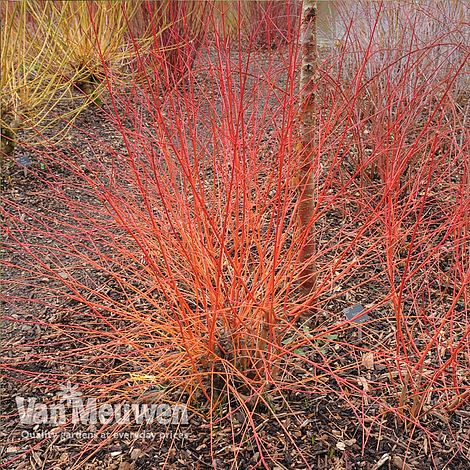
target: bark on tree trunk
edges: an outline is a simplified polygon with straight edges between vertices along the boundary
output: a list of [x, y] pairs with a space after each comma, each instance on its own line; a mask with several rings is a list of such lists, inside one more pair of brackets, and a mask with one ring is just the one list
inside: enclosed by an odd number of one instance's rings
[[[301, 103], [300, 116], [301, 131], [300, 148], [301, 157], [299, 209], [299, 220], [301, 228], [306, 230], [311, 222], [314, 212], [315, 197], [316, 191], [314, 165], [314, 139], [316, 126], [314, 85], [317, 77], [317, 0], [303, 0], [300, 36], [300, 43], [302, 54], [302, 59], [300, 77]], [[316, 284], [315, 264], [309, 260], [315, 252], [315, 242], [313, 236], [313, 227], [309, 227], [307, 239], [300, 255], [304, 267], [302, 272], [303, 288], [310, 293]]]

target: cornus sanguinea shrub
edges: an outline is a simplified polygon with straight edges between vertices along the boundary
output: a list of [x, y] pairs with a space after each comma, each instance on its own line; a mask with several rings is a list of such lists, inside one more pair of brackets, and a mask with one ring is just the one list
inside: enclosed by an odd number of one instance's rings
[[[396, 341], [399, 383], [402, 389], [398, 409], [408, 406], [410, 414], [415, 417], [433, 412], [437, 395], [441, 400], [448, 392], [448, 380], [459, 383], [459, 373], [450, 380], [445, 371], [455, 357], [468, 358], [468, 280], [468, 234], [468, 158], [467, 129], [468, 103], [465, 90], [468, 86], [468, 35], [463, 24], [468, 16], [468, 6], [461, 2], [421, 2], [417, 5], [405, 2], [357, 2], [353, 7], [346, 3], [338, 5], [339, 30], [345, 34], [332, 55], [330, 70], [320, 70], [324, 77], [318, 95], [331, 115], [342, 115], [335, 132], [325, 134], [325, 139], [337, 142], [333, 162], [347, 152], [341, 171], [354, 178], [357, 195], [368, 200], [380, 215], [377, 220], [378, 232], [382, 238], [383, 253], [379, 253], [380, 263], [387, 277], [390, 303], [396, 319]], [[467, 385], [460, 374], [460, 392], [455, 400], [462, 405], [468, 398]], [[440, 367], [430, 370], [431, 355], [439, 357]], [[460, 334], [452, 328], [458, 323]], [[449, 341], [454, 345], [448, 350]]]
[[468, 21], [469, 9], [465, 2], [419, 2], [418, 6], [411, 2], [355, 2], [354, 7], [347, 2], [339, 2], [337, 8], [337, 29], [343, 36], [336, 48], [334, 66], [328, 71], [331, 80], [341, 82], [340, 91], [348, 97], [348, 115], [354, 115], [355, 143], [354, 170], [363, 165], [363, 174], [378, 178], [394, 164], [410, 169], [420, 161], [418, 146], [431, 128], [441, 119], [439, 126], [458, 133], [468, 112], [468, 42], [465, 25]]
[[[78, 386], [84, 397], [96, 397], [111, 404], [142, 399], [152, 403], [188, 403], [194, 420], [202, 420], [210, 437], [206, 464], [217, 466], [217, 445], [230, 442], [231, 466], [247, 465], [246, 449], [250, 449], [260, 467], [271, 468], [283, 461], [262, 422], [270, 421], [289, 450], [292, 468], [315, 468], [310, 443], [314, 435], [309, 421], [320, 415], [314, 408], [325, 402], [348, 412], [363, 431], [355, 437], [365, 450], [371, 437], [396, 423], [408, 441], [425, 439], [429, 466], [440, 467], [432, 448], [441, 430], [427, 424], [436, 416], [445, 432], [452, 432], [451, 421], [468, 400], [469, 169], [466, 118], [452, 91], [462, 71], [465, 57], [446, 65], [448, 71], [426, 87], [427, 107], [423, 109], [419, 82], [410, 91], [407, 80], [378, 79], [375, 90], [359, 75], [341, 74], [349, 48], [319, 58], [314, 142], [303, 149], [298, 107], [303, 97], [297, 72], [301, 57], [297, 29], [287, 33], [285, 47], [260, 52], [255, 33], [229, 34], [216, 10], [207, 10], [207, 29], [197, 48], [178, 49], [179, 80], [174, 82], [174, 61], [147, 61], [136, 44], [135, 72], [142, 78], [125, 92], [109, 78], [110, 105], [102, 112], [116, 134], [110, 140], [82, 130], [83, 145], [35, 150], [40, 166], [30, 171], [37, 191], [34, 207], [13, 191], [2, 199], [5, 224], [4, 253], [6, 325], [21, 335], [10, 336], [3, 362], [6, 377], [15, 384], [53, 392], [68, 382]], [[307, 177], [315, 186], [311, 221], [299, 225], [299, 197]], [[388, 97], [366, 118], [358, 112], [356, 99], [366, 90]], [[82, 443], [75, 462], [90, 459], [109, 443], [93, 437]], [[458, 461], [468, 442], [456, 432], [449, 447], [448, 461]], [[26, 454], [49, 445], [48, 437], [32, 445], [25, 437], [17, 437]], [[294, 408], [300, 416], [295, 435], [284, 417]], [[306, 266], [315, 267], [315, 286], [304, 290]], [[356, 70], [365, 70], [372, 57], [367, 54], [357, 57]], [[415, 73], [422, 58], [405, 63], [405, 76]], [[111, 421], [100, 428], [115, 434], [125, 425]], [[343, 309], [362, 303], [358, 317], [343, 313]], [[315, 249], [309, 258], [300, 255], [313, 237]], [[308, 156], [312, 163], [310, 173], [299, 173]], [[371, 132], [371, 126], [386, 126], [382, 132]], [[12, 466], [22, 454], [11, 457]]]
[[139, 14], [135, 15], [130, 22], [132, 41], [136, 47], [136, 38], [141, 37], [145, 39], [143, 45], [150, 44], [149, 48], [139, 46], [140, 52], [139, 63], [141, 67], [144, 63], [144, 56], [150, 64], [145, 73], [151, 73], [159, 69], [159, 64], [165, 61], [165, 65], [160, 72], [171, 76], [174, 82], [178, 82], [187, 69], [191, 67], [195, 57], [196, 51], [203, 41], [205, 35], [209, 32], [206, 18], [214, 9], [214, 2], [202, 2], [195, 0], [169, 1], [154, 2], [149, 0], [144, 0], [139, 5]]
[[249, 2], [232, 2], [233, 6], [239, 10], [235, 18], [241, 17], [241, 25], [235, 29], [246, 33], [251, 40], [259, 47], [266, 48], [276, 48], [283, 44], [295, 35], [299, 16], [300, 16], [300, 2], [290, 2], [266, 0], [256, 0]]

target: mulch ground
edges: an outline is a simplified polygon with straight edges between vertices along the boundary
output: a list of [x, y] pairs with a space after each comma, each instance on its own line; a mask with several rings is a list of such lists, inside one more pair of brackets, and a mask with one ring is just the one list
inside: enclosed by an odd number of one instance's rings
[[[75, 426], [70, 435], [60, 434], [44, 439], [40, 435], [41, 428], [33, 429], [18, 422], [14, 396], [52, 397], [47, 376], [35, 379], [34, 384], [12, 367], [3, 371], [1, 409], [3, 420], [0, 457], [7, 469], [73, 469], [80, 458], [80, 468], [109, 470], [158, 469], [252, 468], [293, 469], [312, 468], [320, 470], [345, 469], [470, 469], [470, 408], [468, 403], [451, 413], [429, 413], [425, 419], [425, 429], [406, 429], [393, 413], [387, 413], [375, 403], [365, 403], [360, 396], [349, 396], [350, 402], [338, 398], [331, 383], [330, 392], [324, 396], [313, 393], [282, 393], [275, 400], [276, 420], [269, 410], [262, 406], [252, 412], [253, 421], [264, 446], [264, 456], [260, 454], [255, 442], [244, 434], [245, 418], [242, 414], [214, 425], [196, 413], [190, 412], [189, 423], [177, 429], [158, 429], [148, 436], [149, 429], [136, 425], [131, 425], [120, 431], [124, 434], [109, 437], [104, 443], [81, 438], [80, 433], [96, 433], [98, 429], [92, 426]], [[359, 383], [382, 383], [385, 393], [391, 393], [393, 371], [381, 362], [348, 368], [349, 344], [356, 344], [358, 357], [350, 358], [350, 365], [361, 363], [361, 341], [373, 340], [384, 347], [394, 348], [390, 307], [385, 305], [370, 314], [374, 323], [363, 339], [359, 338], [357, 330], [345, 329], [334, 346], [324, 346], [332, 368], [335, 364], [344, 371], [344, 378]], [[33, 161], [31, 168], [16, 167], [12, 173], [12, 183], [3, 195], [21, 207], [32, 208], [38, 213], [61, 215], [67, 210], [61, 202], [50, 196], [49, 187], [35, 177], [34, 166], [39, 164], [27, 148], [18, 147], [16, 159], [27, 158]], [[100, 110], [90, 107], [83, 112], [60, 146], [64, 150], [75, 147], [83, 158], [106, 160], [106, 150], [97, 150], [93, 136], [97, 135], [100, 140], [119, 147], [121, 139], [111, 124], [104, 119]], [[3, 320], [2, 330], [3, 356], [12, 365], [17, 352], [20, 358], [28, 350], [33, 358], [45, 352], [44, 340], [57, 341], [53, 331], [39, 325]], [[371, 304], [382, 296], [380, 277], [369, 266], [360, 274], [375, 281], [355, 287], [361, 280], [345, 281], [341, 288], [345, 295], [334, 296], [322, 304], [325, 324], [342, 320], [341, 313], [344, 308], [357, 303]], [[42, 318], [46, 324], [67, 320], [56, 316], [64, 309], [59, 304], [56, 312], [38, 302], [28, 303], [27, 312], [7, 301], [2, 309], [6, 318]], [[25, 297], [24, 287], [13, 283], [5, 288], [4, 295]], [[21, 251], [7, 250], [2, 255], [5, 261], [22, 264]], [[81, 185], [73, 175], [59, 168], [63, 173], [64, 185], [74, 189]], [[332, 227], [345, 223], [340, 212], [332, 208], [328, 223]], [[22, 370], [37, 373], [47, 366], [32, 359], [31, 364], [21, 364]], [[362, 415], [353, 414], [350, 401], [357, 408], [368, 407]], [[5, 281], [16, 276], [6, 267], [2, 272]], [[31, 287], [27, 294], [32, 300], [41, 295]], [[35, 438], [24, 438], [24, 431], [38, 432]], [[221, 416], [228, 410], [221, 408]], [[96, 284], [106, 281], [95, 279]]]

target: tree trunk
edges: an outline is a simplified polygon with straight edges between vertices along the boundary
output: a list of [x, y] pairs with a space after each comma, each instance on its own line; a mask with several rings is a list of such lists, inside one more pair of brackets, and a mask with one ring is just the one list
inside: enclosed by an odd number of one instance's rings
[[317, 0], [303, 0], [300, 34], [300, 42], [302, 57], [300, 80], [300, 120], [301, 128], [300, 149], [301, 159], [300, 176], [299, 219], [301, 229], [308, 232], [300, 256], [303, 268], [301, 276], [303, 288], [310, 293], [313, 289], [316, 282], [315, 266], [311, 259], [315, 252], [314, 230], [311, 222], [314, 214], [316, 190], [314, 166], [314, 141], [316, 124], [315, 113], [315, 103], [314, 86], [317, 75]]

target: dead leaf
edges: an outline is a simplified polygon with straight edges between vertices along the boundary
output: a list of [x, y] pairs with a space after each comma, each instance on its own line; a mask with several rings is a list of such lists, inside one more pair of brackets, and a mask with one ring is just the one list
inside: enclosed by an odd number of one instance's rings
[[370, 391], [367, 379], [363, 377], [358, 377], [358, 384], [361, 385], [365, 393], [366, 391], [366, 393]]
[[340, 441], [336, 443], [336, 448], [342, 451], [344, 451], [346, 448], [346, 444], [344, 442]]
[[135, 469], [135, 465], [134, 463], [130, 463], [126, 461], [122, 461], [124, 462], [121, 462], [118, 468], [118, 470], [133, 470]]
[[394, 467], [400, 470], [412, 470], [412, 468], [406, 463], [403, 460], [400, 456], [396, 455], [392, 457], [392, 463]]
[[135, 448], [131, 451], [130, 456], [131, 460], [133, 461], [137, 460], [143, 455], [143, 451], [142, 450], [138, 448]]
[[390, 459], [390, 455], [387, 453], [383, 455], [379, 460], [372, 468], [372, 470], [377, 470], [384, 466]]
[[370, 371], [374, 370], [374, 356], [373, 352], [369, 352], [362, 355], [362, 363], [363, 367]]

